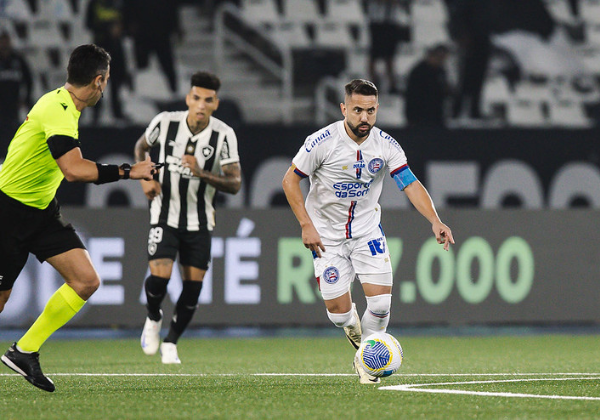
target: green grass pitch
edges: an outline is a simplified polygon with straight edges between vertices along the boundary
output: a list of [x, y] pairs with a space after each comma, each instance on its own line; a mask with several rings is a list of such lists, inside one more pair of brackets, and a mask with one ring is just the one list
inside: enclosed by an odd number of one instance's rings
[[[51, 340], [43, 347], [40, 360], [45, 373], [54, 380], [57, 388], [55, 394], [38, 390], [4, 366], [0, 364], [0, 419], [17, 419], [351, 419], [367, 418], [372, 419], [500, 419], [591, 419], [600, 417], [600, 335], [550, 335], [459, 337], [431, 337], [395, 335], [403, 346], [405, 359], [399, 372], [378, 385], [361, 385], [351, 371], [352, 349], [341, 333], [336, 337], [218, 338], [182, 338], [178, 344], [182, 365], [161, 365], [159, 356], [147, 356], [142, 353], [137, 339], [104, 340]], [[1, 349], [8, 348], [10, 342], [0, 342]]]

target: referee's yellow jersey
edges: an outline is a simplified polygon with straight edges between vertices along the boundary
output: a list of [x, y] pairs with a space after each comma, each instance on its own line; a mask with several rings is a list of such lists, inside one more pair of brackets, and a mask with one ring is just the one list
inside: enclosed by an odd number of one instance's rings
[[78, 123], [81, 113], [76, 108], [68, 91], [62, 87], [42, 96], [28, 113], [27, 118], [17, 131], [9, 146], [6, 159], [0, 170], [0, 188], [5, 194], [18, 201], [29, 206], [41, 209], [45, 209], [53, 199], [60, 184], [64, 177], [55, 160], [52, 156], [47, 143], [48, 138], [57, 135], [67, 136], [78, 140]]

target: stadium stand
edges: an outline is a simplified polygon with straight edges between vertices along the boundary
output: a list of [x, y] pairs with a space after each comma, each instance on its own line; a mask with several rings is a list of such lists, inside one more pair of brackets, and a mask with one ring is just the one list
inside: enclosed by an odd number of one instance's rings
[[283, 12], [282, 19], [288, 22], [293, 22], [302, 24], [317, 23], [322, 20], [322, 15], [317, 4], [314, 0], [305, 0], [301, 1], [293, 0], [283, 0]]
[[[369, 35], [363, 0], [239, 0], [215, 2], [215, 15], [208, 14], [195, 2], [186, 2], [179, 8], [185, 36], [176, 46], [178, 76], [185, 90], [190, 73], [199, 68], [220, 72], [223, 80], [222, 96], [240, 106], [242, 115], [251, 115], [255, 122], [300, 123], [315, 120], [315, 114], [327, 112], [324, 104], [330, 99], [320, 83], [321, 79], [336, 80], [339, 86], [352, 77], [367, 77]], [[540, 72], [533, 74], [521, 71], [520, 78], [507, 81], [505, 55], [511, 55], [518, 65], [518, 56], [501, 44], [495, 46], [482, 94], [482, 111], [500, 126], [524, 125], [542, 127], [564, 126], [587, 127], [596, 122], [589, 109], [598, 108], [600, 101], [598, 85], [600, 81], [600, 0], [580, 0], [580, 16], [573, 16], [566, 0], [545, 0], [547, 9], [564, 33], [563, 41], [580, 66], [580, 76], [571, 80]], [[0, 21], [11, 36], [15, 47], [23, 52], [35, 70], [35, 96], [61, 83], [68, 54], [75, 45], [90, 42], [91, 38], [83, 23], [86, 0], [78, 1], [76, 10], [69, 0], [39, 0], [34, 11], [27, 0], [6, 0], [0, 3]], [[402, 0], [411, 3], [401, 21], [410, 28], [410, 40], [401, 44], [396, 53], [395, 66], [401, 90], [410, 69], [428, 47], [439, 42], [453, 46], [448, 30], [449, 17], [444, 0]], [[159, 74], [158, 63], [152, 61], [148, 69], [135, 72], [135, 91], [129, 92], [125, 107], [135, 122], [144, 123], [173, 98]], [[401, 92], [382, 99], [392, 108], [381, 118], [396, 127], [403, 125], [402, 111], [404, 98]], [[456, 50], [452, 51], [448, 71], [451, 81], [456, 82]], [[134, 70], [131, 40], [124, 38], [130, 69]], [[102, 124], [112, 124], [111, 116], [102, 117]], [[469, 127], [469, 121], [457, 121], [454, 125]]]

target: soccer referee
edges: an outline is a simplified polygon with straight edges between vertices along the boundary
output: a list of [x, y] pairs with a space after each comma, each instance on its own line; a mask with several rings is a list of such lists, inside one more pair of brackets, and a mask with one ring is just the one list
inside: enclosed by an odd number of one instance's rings
[[53, 382], [43, 374], [39, 362], [39, 349], [46, 340], [76, 314], [100, 285], [100, 279], [83, 244], [72, 225], [63, 220], [55, 194], [64, 177], [70, 182], [93, 182], [99, 184], [131, 178], [151, 180], [156, 170], [149, 158], [134, 165], [107, 165], [83, 159], [78, 138], [78, 123], [82, 109], [95, 105], [101, 98], [110, 76], [110, 56], [103, 48], [90, 44], [77, 47], [70, 56], [67, 71], [67, 81], [64, 86], [43, 95], [33, 107], [11, 141], [5, 161], [0, 171], [0, 313], [8, 300], [16, 279], [26, 263], [29, 253], [34, 254], [40, 262], [46, 261], [60, 273], [66, 282], [50, 298], [41, 314], [28, 331], [1, 356], [1, 361], [35, 386], [49, 392], [56, 390]]

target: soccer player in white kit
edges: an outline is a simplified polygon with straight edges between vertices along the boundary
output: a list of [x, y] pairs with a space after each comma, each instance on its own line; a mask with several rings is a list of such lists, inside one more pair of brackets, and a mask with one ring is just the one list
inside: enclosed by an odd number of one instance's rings
[[[437, 241], [447, 250], [454, 241], [451, 229], [442, 222], [427, 191], [410, 170], [405, 153], [395, 139], [374, 125], [378, 108], [378, 90], [372, 82], [356, 78], [345, 86], [345, 101], [340, 106], [344, 119], [327, 126], [307, 137], [283, 179], [283, 188], [287, 199], [302, 229], [302, 239], [305, 247], [313, 252], [315, 273], [326, 307], [328, 316], [337, 327], [343, 328], [351, 344], [358, 350], [362, 339], [376, 332], [385, 332], [389, 322], [393, 276], [388, 248], [381, 224], [381, 208], [378, 202], [382, 189], [384, 176], [389, 173], [417, 210], [430, 222]], [[355, 278], [360, 279], [367, 302], [367, 308], [361, 320], [352, 301], [350, 287]], [[361, 368], [355, 355], [354, 368], [362, 383], [378, 383], [379, 379], [368, 374]], [[310, 178], [310, 189], [305, 202], [300, 186], [300, 180]]]

